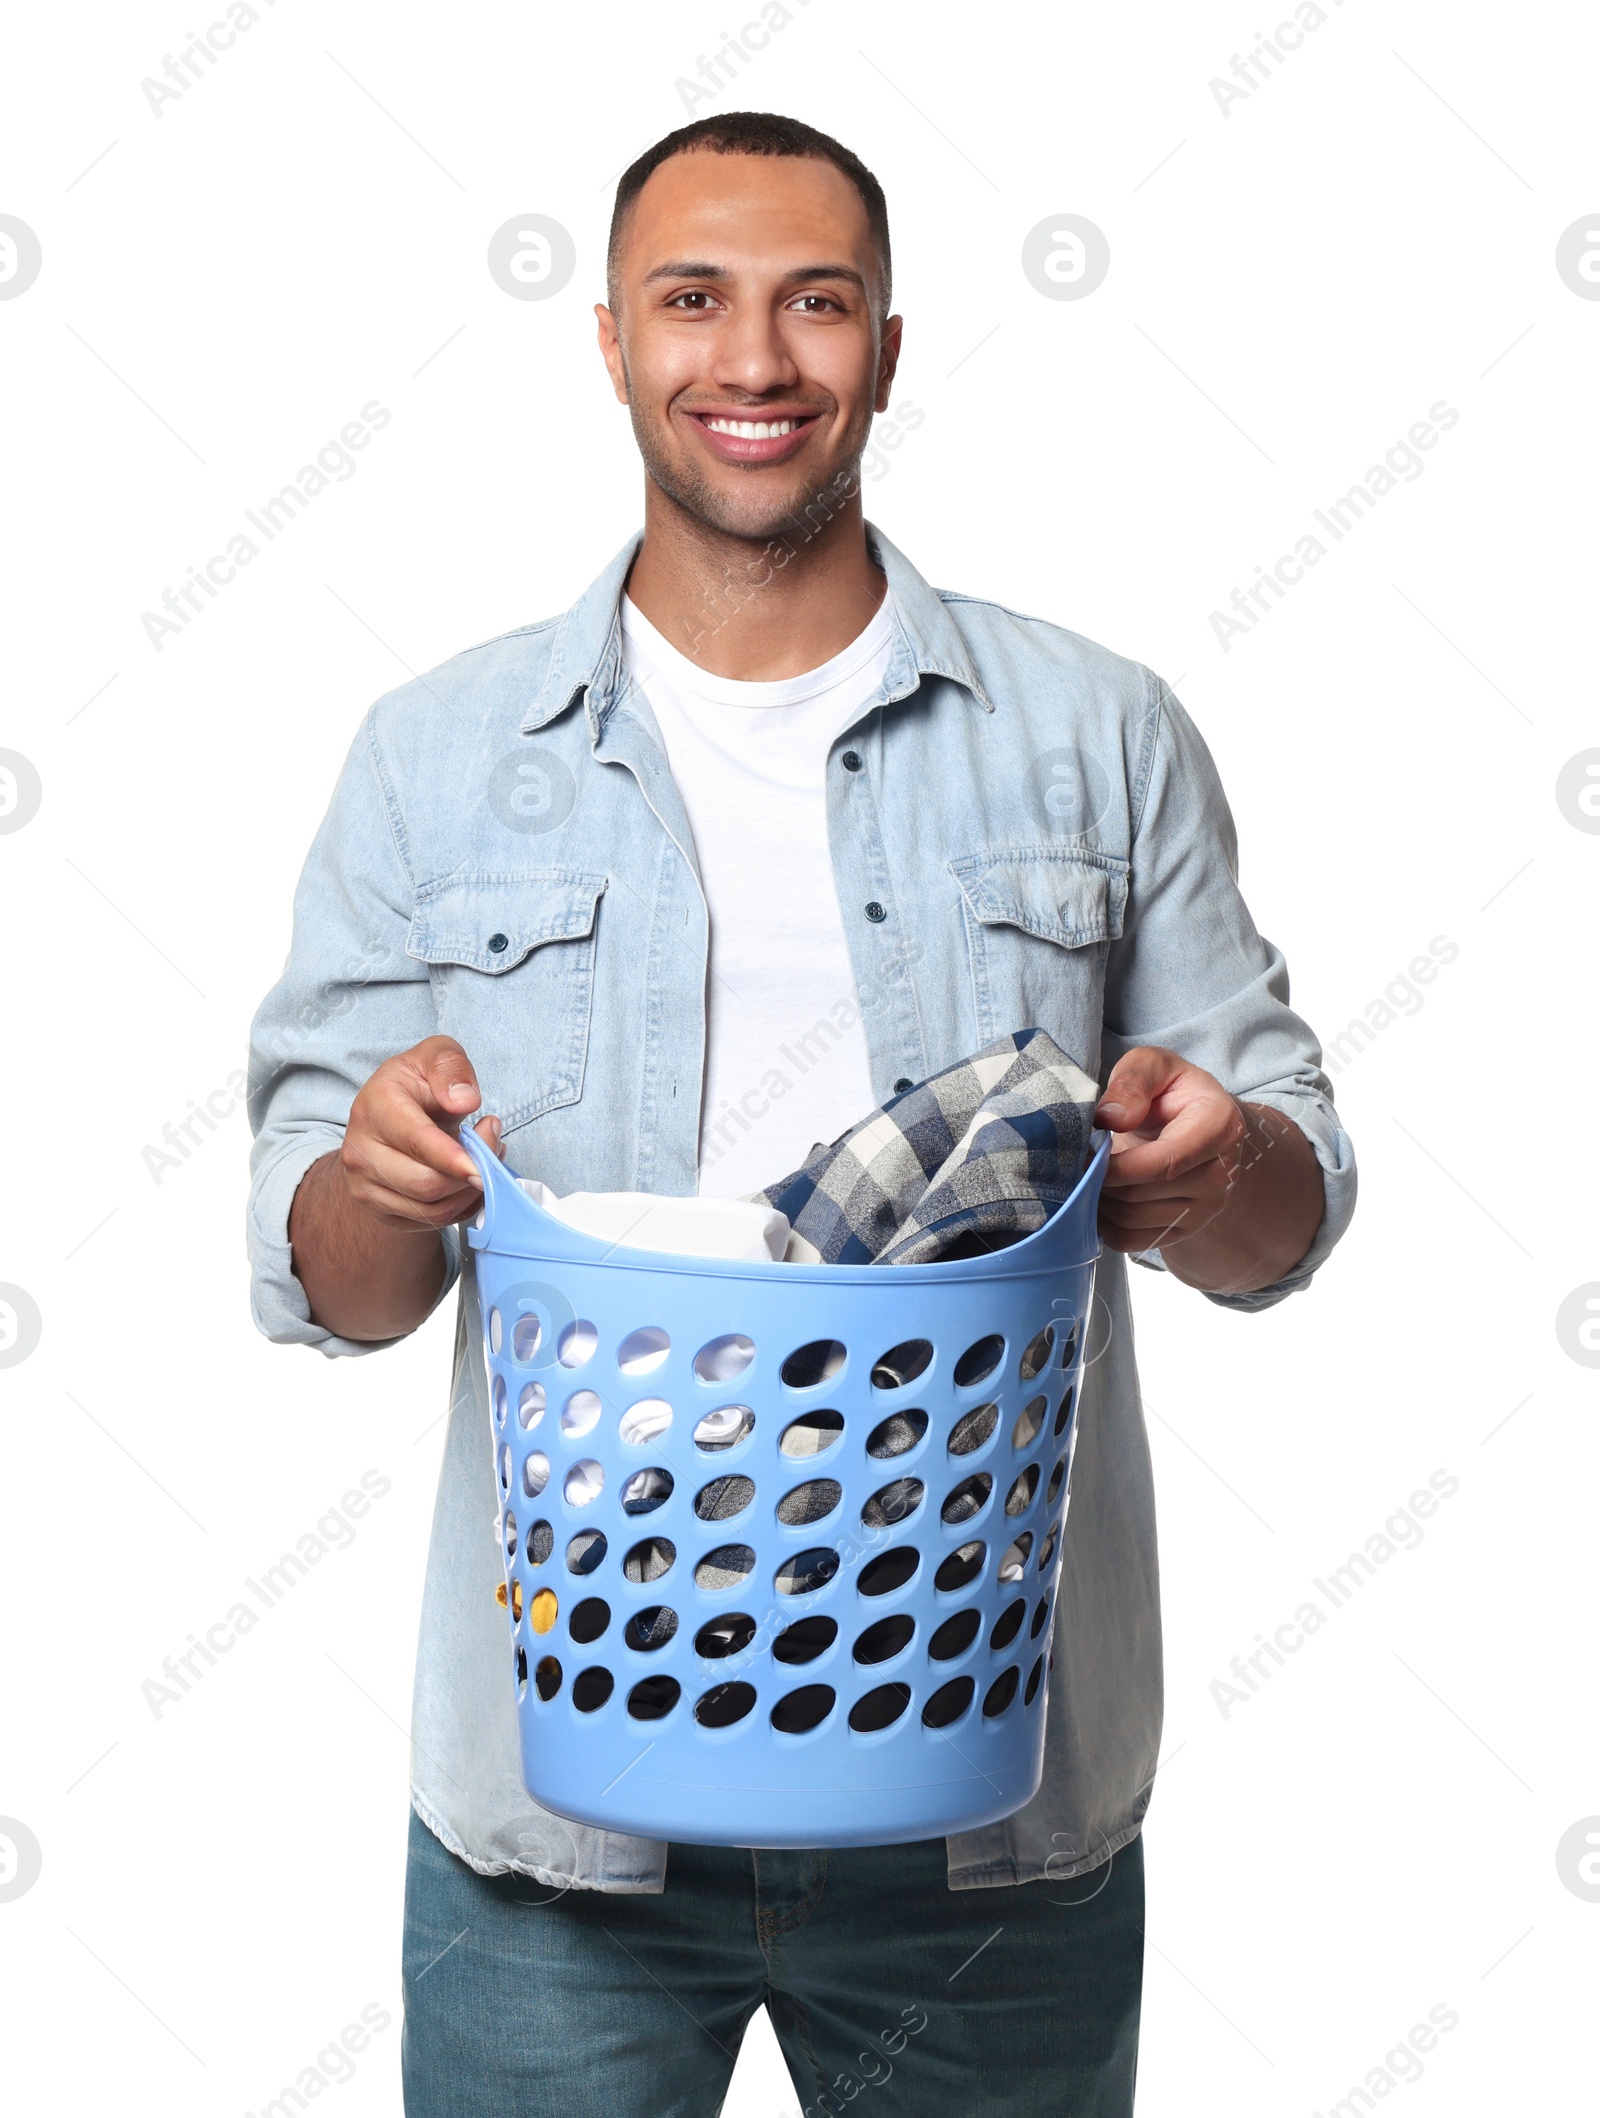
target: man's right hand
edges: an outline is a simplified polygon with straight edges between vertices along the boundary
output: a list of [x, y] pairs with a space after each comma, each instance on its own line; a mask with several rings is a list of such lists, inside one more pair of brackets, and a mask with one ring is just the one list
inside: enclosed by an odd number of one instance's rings
[[[381, 1065], [354, 1099], [337, 1163], [350, 1200], [387, 1226], [403, 1230], [437, 1229], [478, 1211], [483, 1188], [471, 1156], [455, 1137], [455, 1126], [480, 1106], [481, 1092], [465, 1049], [452, 1038], [437, 1034]], [[502, 1151], [499, 1120], [491, 1115], [480, 1120], [479, 1131], [497, 1155]]]
[[[470, 1060], [458, 1042], [440, 1034], [381, 1064], [353, 1101], [342, 1146], [310, 1165], [296, 1191], [288, 1220], [293, 1266], [305, 1289], [312, 1321], [338, 1336], [362, 1342], [388, 1341], [414, 1330], [437, 1302], [447, 1268], [439, 1230], [477, 1211], [483, 1196], [475, 1165], [453, 1130], [482, 1098]], [[499, 1120], [485, 1115], [478, 1128], [497, 1154], [503, 1153]]]

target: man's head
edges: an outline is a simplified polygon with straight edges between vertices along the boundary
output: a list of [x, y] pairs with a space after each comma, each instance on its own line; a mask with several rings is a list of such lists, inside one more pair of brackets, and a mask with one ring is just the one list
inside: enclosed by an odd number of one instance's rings
[[608, 305], [597, 308], [601, 346], [619, 399], [627, 404], [649, 477], [670, 501], [715, 532], [765, 542], [806, 519], [807, 504], [850, 483], [876, 410], [885, 409], [899, 349], [900, 319], [889, 316], [890, 256], [886, 206], [878, 181], [847, 148], [794, 119], [734, 112], [671, 133], [632, 165], [619, 181], [608, 253]]

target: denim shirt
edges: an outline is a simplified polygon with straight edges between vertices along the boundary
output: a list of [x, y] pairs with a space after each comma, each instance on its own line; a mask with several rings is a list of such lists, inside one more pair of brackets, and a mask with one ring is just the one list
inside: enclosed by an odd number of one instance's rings
[[[317, 1326], [291, 1265], [287, 1218], [300, 1177], [340, 1141], [354, 1096], [381, 1062], [439, 1031], [460, 1040], [503, 1127], [507, 1165], [558, 1190], [696, 1191], [709, 923], [690, 832], [649, 705], [622, 671], [618, 610], [635, 538], [566, 614], [475, 647], [376, 702], [357, 733], [296, 891], [291, 955], [252, 1025], [250, 1246], [254, 1318], [268, 1338], [346, 1356], [380, 1351]], [[1149, 671], [1052, 624], [931, 587], [869, 526], [869, 546], [893, 593], [898, 629], [881, 689], [830, 746], [826, 776], [829, 846], [878, 1101], [1002, 1034], [1038, 1024], [1098, 1079], [1133, 1045], [1166, 1045], [1303, 1128], [1325, 1176], [1326, 1217], [1306, 1259], [1275, 1287], [1210, 1300], [1253, 1311], [1305, 1286], [1349, 1221], [1356, 1175], [1312, 1033], [1290, 1007], [1284, 958], [1258, 934], [1237, 887], [1233, 824], [1209, 753], [1172, 692]], [[947, 1840], [949, 1881], [957, 1889], [1067, 1876], [1096, 1866], [1138, 1832], [1156, 1770], [1163, 1688], [1153, 1496], [1123, 1257], [1107, 1253], [1099, 1268], [1100, 1350], [1086, 1376], [1056, 1621], [1044, 1779], [1037, 1797], [1006, 1821]], [[450, 1419], [427, 1568], [413, 1719], [413, 1802], [442, 1842], [481, 1871], [629, 1892], [663, 1888], [666, 1846], [553, 1818], [523, 1791], [499, 1550], [487, 1390], [470, 1249], [446, 1229], [447, 1287], [459, 1283]]]

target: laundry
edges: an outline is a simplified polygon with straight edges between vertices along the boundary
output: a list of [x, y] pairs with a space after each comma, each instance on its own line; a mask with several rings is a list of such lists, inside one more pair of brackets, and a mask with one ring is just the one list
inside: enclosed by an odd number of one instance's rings
[[623, 1246], [691, 1256], [777, 1260], [805, 1264], [910, 1264], [973, 1256], [1005, 1247], [1041, 1227], [1076, 1188], [1090, 1161], [1097, 1084], [1040, 1028], [1007, 1035], [888, 1101], [831, 1143], [816, 1145], [802, 1167], [748, 1199], [660, 1197], [641, 1193], [571, 1193], [560, 1199], [538, 1180], [518, 1180], [535, 1202], [566, 1224]]

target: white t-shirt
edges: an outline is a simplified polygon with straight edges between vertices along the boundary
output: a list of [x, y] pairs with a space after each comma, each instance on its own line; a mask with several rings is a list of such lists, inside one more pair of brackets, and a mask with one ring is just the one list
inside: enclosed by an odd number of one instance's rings
[[698, 1188], [702, 1195], [730, 1198], [756, 1191], [790, 1173], [818, 1141], [830, 1141], [874, 1107], [868, 1054], [829, 854], [824, 787], [828, 747], [882, 685], [895, 625], [888, 592], [866, 631], [830, 661], [798, 677], [761, 683], [707, 674], [668, 643], [625, 595], [621, 604], [625, 668], [650, 701], [688, 818], [709, 912], [710, 944]]

